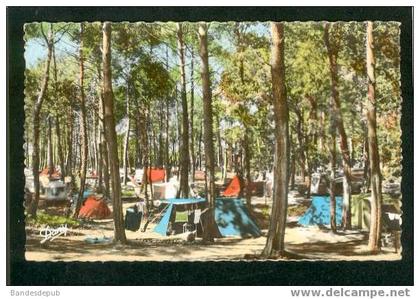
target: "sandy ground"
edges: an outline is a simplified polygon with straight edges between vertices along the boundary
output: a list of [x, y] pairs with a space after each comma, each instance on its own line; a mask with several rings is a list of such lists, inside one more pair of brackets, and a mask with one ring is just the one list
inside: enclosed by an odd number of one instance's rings
[[[127, 236], [130, 241], [129, 245], [123, 246], [108, 244], [85, 244], [84, 237], [89, 236], [112, 236], [112, 230], [90, 230], [88, 235], [78, 231], [72, 231], [73, 234], [80, 233], [80, 235], [75, 235], [59, 238], [44, 246], [38, 245], [42, 237], [32, 236], [27, 241], [26, 259], [37, 261], [189, 261], [212, 260], [238, 260], [243, 259], [248, 255], [258, 255], [263, 249], [267, 238], [263, 237], [249, 239], [229, 238], [217, 239], [214, 244], [203, 244], [199, 241], [188, 243], [172, 237], [164, 239], [152, 233], [137, 233], [127, 232]], [[400, 260], [400, 254], [394, 253], [392, 248], [385, 248], [383, 253], [374, 256], [366, 254], [367, 235], [356, 232], [335, 235], [317, 228], [305, 228], [296, 227], [287, 229], [285, 242], [287, 250], [290, 254], [289, 259], [296, 260]], [[155, 238], [146, 238], [153, 234]]]
[[[164, 237], [152, 232], [155, 224], [151, 223], [145, 232], [136, 232], [126, 231], [127, 238], [130, 242], [125, 246], [110, 244], [89, 244], [85, 242], [85, 237], [113, 237], [113, 220], [96, 221], [81, 228], [69, 229], [67, 236], [62, 236], [41, 246], [40, 242], [42, 238], [39, 234], [39, 229], [27, 227], [26, 259], [33, 261], [197, 261], [220, 260], [235, 260], [248, 259], [259, 255], [263, 250], [266, 240], [266, 228], [268, 221], [263, 219], [259, 223], [263, 230], [263, 237], [245, 239], [229, 237], [218, 239], [213, 244], [205, 244], [198, 238], [192, 242], [187, 242], [178, 236]], [[301, 227], [296, 224], [297, 217], [290, 217], [286, 232], [285, 245], [289, 255], [288, 259], [296, 260], [397, 260], [401, 258], [400, 254], [395, 252], [392, 246], [384, 248], [382, 253], [377, 255], [370, 255], [366, 253], [368, 236], [366, 232], [354, 231], [341, 232], [334, 234], [325, 228], [313, 227]], [[253, 203], [258, 211], [258, 206], [265, 205], [266, 199], [254, 199]], [[128, 207], [131, 203], [125, 203], [124, 208]]]

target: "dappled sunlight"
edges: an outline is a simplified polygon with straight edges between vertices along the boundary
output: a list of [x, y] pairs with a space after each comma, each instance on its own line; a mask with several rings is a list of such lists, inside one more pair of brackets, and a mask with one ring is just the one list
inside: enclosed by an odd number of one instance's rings
[[26, 240], [26, 259], [36, 261], [184, 261], [285, 259], [290, 260], [396, 260], [401, 258], [401, 168], [400, 24], [395, 22], [365, 22], [136, 22], [30, 23], [25, 25], [26, 59], [25, 82], [25, 171], [25, 190]]

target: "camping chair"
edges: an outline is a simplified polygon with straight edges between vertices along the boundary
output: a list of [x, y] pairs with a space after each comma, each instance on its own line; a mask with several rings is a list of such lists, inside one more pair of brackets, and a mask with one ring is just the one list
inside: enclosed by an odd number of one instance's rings
[[189, 216], [193, 216], [191, 218], [189, 217], [187, 223], [184, 223], [183, 228], [183, 233], [188, 232], [194, 232], [194, 235], [198, 234], [197, 233], [197, 225], [200, 221], [201, 211], [200, 209], [196, 209], [188, 212]]
[[194, 231], [194, 225], [187, 222], [188, 223], [184, 223], [183, 226], [183, 233], [188, 232]]

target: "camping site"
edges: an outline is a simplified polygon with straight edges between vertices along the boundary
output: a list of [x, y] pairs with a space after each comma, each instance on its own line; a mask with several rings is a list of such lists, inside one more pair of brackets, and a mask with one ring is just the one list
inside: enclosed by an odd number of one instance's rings
[[401, 207], [401, 150], [400, 31], [398, 22], [362, 22], [147, 22], [29, 23], [25, 25], [25, 195], [26, 259], [33, 261], [191, 261], [238, 260], [400, 260], [402, 249], [400, 240], [403, 217]]

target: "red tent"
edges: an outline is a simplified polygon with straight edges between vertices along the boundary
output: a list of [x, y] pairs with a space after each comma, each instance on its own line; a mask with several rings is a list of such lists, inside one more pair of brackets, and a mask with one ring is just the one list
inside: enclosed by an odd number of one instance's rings
[[[234, 176], [229, 184], [226, 188], [221, 194], [222, 196], [229, 197], [238, 197], [241, 191], [240, 180], [238, 176]], [[263, 196], [264, 192], [264, 182], [260, 181], [256, 181], [258, 182], [251, 182], [249, 188], [250, 186], [250, 191], [251, 195], [256, 196]], [[246, 194], [247, 189], [247, 185], [245, 181], [243, 187]]]
[[79, 218], [98, 219], [103, 219], [108, 218], [111, 216], [111, 212], [109, 208], [103, 199], [99, 199], [94, 196], [91, 196], [86, 199], [81, 208], [79, 212]]
[[[54, 167], [52, 175], [50, 176], [54, 179], [60, 179], [61, 177], [60, 171], [59, 173]], [[48, 168], [44, 168], [40, 173], [40, 177], [45, 176], [49, 176], [48, 172]]]
[[166, 170], [162, 168], [147, 168], [147, 175], [148, 183], [152, 182], [153, 183], [157, 182], [161, 182], [165, 180], [166, 172]]
[[239, 196], [241, 189], [240, 184], [240, 180], [238, 176], [234, 176], [233, 178], [227, 187], [221, 194], [222, 196], [231, 197], [235, 197]]

